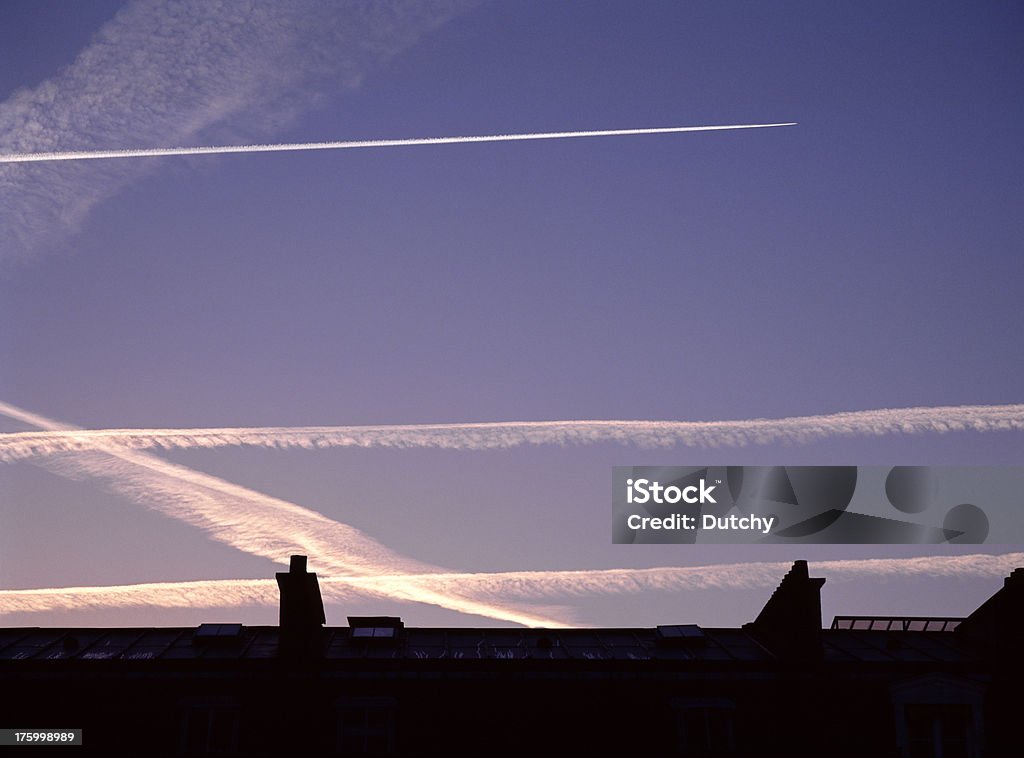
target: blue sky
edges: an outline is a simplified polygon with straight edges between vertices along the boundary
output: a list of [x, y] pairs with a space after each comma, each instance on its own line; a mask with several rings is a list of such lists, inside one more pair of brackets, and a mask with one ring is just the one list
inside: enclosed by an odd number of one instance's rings
[[[183, 3], [173, 15], [152, 3], [13, 2], [0, 9], [0, 151], [436, 136], [630, 127], [799, 121], [787, 129], [610, 139], [152, 160], [130, 165], [0, 166], [0, 399], [49, 417], [89, 428], [409, 423], [566, 419], [744, 419], [896, 407], [1020, 403], [1023, 216], [1019, 212], [1023, 12], [1017, 7], [951, 3], [860, 4], [780, 3], [396, 3], [366, 8], [295, 2], [254, 18], [232, 3]], [[1020, 431], [833, 440], [804, 445], [653, 451], [615, 445], [499, 451], [180, 451], [160, 456], [350, 523], [405, 556], [461, 571], [594, 569], [943, 554], [953, 548], [730, 548], [726, 546], [611, 546], [608, 487], [612, 465], [729, 463], [1016, 464], [1024, 452]], [[11, 589], [270, 576], [274, 563], [208, 540], [200, 531], [129, 502], [91, 478], [69, 479], [21, 462], [0, 468], [0, 587]], [[768, 592], [758, 589], [568, 598], [576, 622], [609, 625], [687, 620], [733, 624], [753, 617]], [[928, 580], [826, 584], [826, 612], [965, 613], [1000, 581], [963, 578], [927, 601]], [[268, 622], [273, 607], [187, 610], [143, 609], [11, 614], [5, 623], [197, 623], [216, 615]], [[484, 623], [431, 605], [367, 602], [327, 610], [335, 624], [350, 610], [396, 611], [413, 623]]]

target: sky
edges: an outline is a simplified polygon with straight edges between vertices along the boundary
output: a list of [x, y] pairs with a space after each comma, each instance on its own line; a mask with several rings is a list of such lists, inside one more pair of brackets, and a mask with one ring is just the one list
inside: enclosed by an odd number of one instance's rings
[[[379, 149], [0, 165], [0, 402], [0, 430], [323, 426], [608, 419], [702, 421], [808, 416], [889, 408], [1020, 404], [1024, 354], [1020, 310], [1024, 286], [1021, 144], [1024, 12], [1018, 6], [951, 3], [516, 2], [249, 3], [8, 0], [0, 8], [0, 153], [379, 139], [721, 124], [799, 122], [796, 126], [759, 130]], [[840, 436], [721, 447], [644, 447], [632, 441], [472, 450], [403, 448], [113, 450], [65, 453], [0, 463], [0, 591], [270, 579], [288, 553], [313, 546], [308, 565], [322, 576], [401, 574], [382, 590], [328, 592], [327, 623], [362, 614], [400, 614], [408, 625], [491, 625], [541, 620], [590, 626], [733, 625], [752, 620], [791, 561], [804, 557], [824, 577], [823, 614], [965, 615], [996, 589], [1022, 546], [767, 546], [610, 544], [611, 467], [638, 465], [1014, 465], [1024, 460], [1024, 432], [1018, 430]], [[71, 610], [55, 600], [29, 610], [0, 593], [0, 624], [33, 626], [276, 623], [276, 587], [260, 584], [263, 601], [223, 602], [239, 584], [132, 589]], [[542, 593], [503, 574], [562, 571]], [[423, 588], [422, 575], [440, 571], [463, 576]], [[640, 581], [645, 569], [666, 569], [672, 581]]]

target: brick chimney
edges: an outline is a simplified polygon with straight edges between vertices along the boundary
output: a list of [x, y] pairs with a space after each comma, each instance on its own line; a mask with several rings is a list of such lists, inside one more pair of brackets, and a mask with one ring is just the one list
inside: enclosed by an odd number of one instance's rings
[[793, 565], [754, 621], [743, 627], [749, 631], [770, 650], [780, 657], [796, 660], [813, 660], [821, 657], [821, 613], [820, 590], [826, 579], [809, 577], [807, 560], [797, 560]]
[[319, 649], [322, 627], [326, 619], [316, 574], [307, 572], [307, 557], [302, 555], [291, 555], [289, 572], [278, 572], [276, 577], [280, 592], [280, 648], [283, 655], [294, 657], [310, 655]]
[[1016, 568], [1004, 580], [1003, 586], [964, 620], [956, 630], [957, 637], [968, 645], [974, 647], [984, 655], [1014, 663], [1018, 666], [1024, 664], [1024, 645], [1021, 640], [1024, 627], [1024, 568]]

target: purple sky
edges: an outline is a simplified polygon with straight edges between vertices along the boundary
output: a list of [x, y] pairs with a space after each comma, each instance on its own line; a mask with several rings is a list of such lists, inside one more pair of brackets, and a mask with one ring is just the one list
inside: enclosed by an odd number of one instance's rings
[[[755, 131], [338, 152], [0, 166], [0, 401], [88, 428], [402, 423], [566, 419], [744, 419], [892, 407], [1021, 403], [1024, 215], [1020, 214], [1024, 11], [1018, 7], [936, 2], [887, 5], [796, 3], [393, 3], [362, 10], [296, 1], [254, 18], [226, 3], [185, 2], [174, 15], [157, 3], [6, 1], [0, 9], [0, 152], [414, 137], [633, 127], [799, 121], [798, 127]], [[654, 451], [615, 445], [487, 451], [180, 451], [160, 456], [350, 523], [402, 555], [459, 571], [628, 568], [815, 559], [1019, 551], [1020, 545], [973, 549], [610, 545], [610, 467], [639, 464], [1020, 464], [1024, 458], [1024, 433], [994, 432], [833, 440], [804, 445]], [[276, 565], [215, 542], [190, 526], [139, 507], [89, 478], [69, 479], [26, 463], [0, 464], [0, 589], [270, 576]], [[768, 589], [566, 597], [573, 620], [587, 625], [734, 624], [754, 618]], [[823, 589], [824, 613], [966, 613], [1001, 584], [996, 579], [927, 580], [894, 577], [884, 582], [832, 582]], [[274, 622], [275, 607], [6, 614], [9, 625]], [[415, 625], [492, 623], [423, 604], [356, 601], [327, 607], [329, 624], [351, 613], [394, 612]], [[0, 432], [31, 428], [0, 418]]]

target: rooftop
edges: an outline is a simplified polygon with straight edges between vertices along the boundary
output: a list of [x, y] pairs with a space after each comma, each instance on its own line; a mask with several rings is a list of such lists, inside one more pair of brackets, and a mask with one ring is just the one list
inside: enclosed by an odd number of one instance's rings
[[[525, 629], [409, 628], [403, 638], [390, 644], [373, 644], [352, 635], [350, 627], [329, 627], [325, 629], [326, 660], [374, 659], [607, 660], [754, 662], [773, 660], [775, 656], [743, 629], [703, 629], [700, 643], [667, 641], [656, 629], [582, 629], [560, 630]], [[203, 637], [202, 628], [71, 628], [67, 629], [17, 628], [0, 629], [0, 660], [89, 660], [276, 659], [281, 637], [279, 627], [230, 625], [239, 629], [233, 636]], [[836, 629], [821, 633], [826, 661], [954, 661], [966, 658], [950, 632], [922, 631], [880, 632], [876, 630]]]

